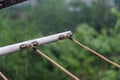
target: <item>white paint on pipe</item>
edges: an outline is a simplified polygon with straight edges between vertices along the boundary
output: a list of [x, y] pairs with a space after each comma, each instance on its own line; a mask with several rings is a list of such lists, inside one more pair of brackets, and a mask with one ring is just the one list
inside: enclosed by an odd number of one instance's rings
[[71, 31], [67, 31], [67, 32], [60, 33], [48, 36], [40, 38], [27, 41], [15, 44], [2, 47], [0, 47], [0, 55], [4, 55], [7, 54], [21, 50], [21, 48], [20, 50], [21, 45], [27, 45], [29, 47], [30, 44], [34, 42], [37, 42], [38, 45], [42, 45], [47, 43], [54, 42], [60, 40], [60, 38], [66, 39], [67, 37], [68, 39], [68, 35], [72, 35], [72, 32]]

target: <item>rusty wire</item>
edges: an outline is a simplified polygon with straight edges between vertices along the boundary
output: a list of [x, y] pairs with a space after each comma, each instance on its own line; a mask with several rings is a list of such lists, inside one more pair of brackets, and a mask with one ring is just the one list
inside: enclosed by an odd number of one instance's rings
[[34, 46], [31, 44], [30, 46], [32, 47], [34, 51], [35, 51], [39, 54], [45, 58], [57, 67], [62, 71], [72, 78], [74, 80], [80, 80], [80, 79], [67, 70], [59, 64], [49, 57], [42, 52]]
[[2, 74], [4, 73], [0, 72], [0, 76], [4, 79], [2, 80], [9, 80], [5, 77], [6, 76]]
[[83, 44], [79, 41], [78, 41], [75, 39], [70, 37], [70, 39], [76, 43], [80, 46], [91, 52], [99, 57], [109, 63], [119, 68], [120, 68], [120, 65], [112, 61], [99, 53], [88, 47]]

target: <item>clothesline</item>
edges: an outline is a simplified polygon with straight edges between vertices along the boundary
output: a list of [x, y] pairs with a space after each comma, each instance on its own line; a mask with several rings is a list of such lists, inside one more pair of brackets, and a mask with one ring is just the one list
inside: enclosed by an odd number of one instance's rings
[[9, 80], [5, 77], [6, 76], [2, 74], [4, 73], [0, 72], [0, 77], [1, 77], [5, 80]]

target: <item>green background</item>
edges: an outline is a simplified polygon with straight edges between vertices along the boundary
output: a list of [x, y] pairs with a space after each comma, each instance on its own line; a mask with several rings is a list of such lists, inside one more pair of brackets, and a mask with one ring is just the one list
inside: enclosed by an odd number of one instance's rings
[[[119, 64], [120, 64], [120, 8], [120, 0], [29, 0], [29, 1], [13, 6], [6, 8], [0, 10], [0, 47], [20, 42], [32, 39], [50, 35], [69, 30], [73, 32], [73, 37], [82, 42], [82, 43], [98, 52], [115, 62]], [[80, 47], [71, 41], [69, 40], [65, 40], [57, 42], [48, 44], [40, 46], [38, 48], [57, 62], [63, 66], [82, 80], [120, 80], [120, 69], [119, 69], [96, 56], [92, 54], [88, 51]], [[32, 49], [28, 49], [28, 50], [16, 52], [12, 54], [0, 56], [0, 71], [4, 73], [9, 80], [73, 80], [63, 72], [53, 65], [51, 63], [41, 56], [35, 53]]]

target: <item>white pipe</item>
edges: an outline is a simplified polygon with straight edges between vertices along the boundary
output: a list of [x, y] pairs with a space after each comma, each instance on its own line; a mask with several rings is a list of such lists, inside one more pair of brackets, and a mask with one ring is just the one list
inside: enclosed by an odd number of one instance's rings
[[68, 37], [72, 35], [72, 32], [71, 31], [67, 31], [67, 32], [60, 33], [48, 36], [40, 38], [27, 41], [15, 44], [2, 47], [0, 47], [0, 55], [3, 55], [18, 51], [25, 48], [29, 48], [30, 46], [30, 44], [34, 43], [36, 45], [42, 45], [48, 43], [57, 41], [63, 39], [70, 38]]

